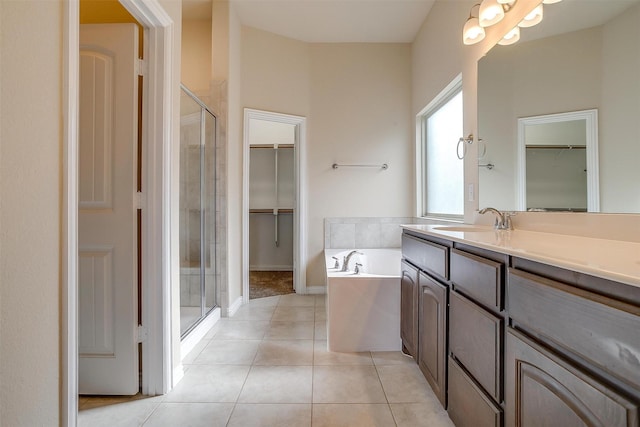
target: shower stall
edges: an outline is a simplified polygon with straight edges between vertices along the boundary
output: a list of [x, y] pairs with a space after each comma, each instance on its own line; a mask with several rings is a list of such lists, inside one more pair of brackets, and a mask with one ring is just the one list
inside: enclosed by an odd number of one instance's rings
[[180, 312], [181, 316], [180, 331], [182, 339], [218, 305], [216, 237], [216, 116], [204, 103], [183, 85], [181, 85], [180, 162], [179, 220], [180, 228]]

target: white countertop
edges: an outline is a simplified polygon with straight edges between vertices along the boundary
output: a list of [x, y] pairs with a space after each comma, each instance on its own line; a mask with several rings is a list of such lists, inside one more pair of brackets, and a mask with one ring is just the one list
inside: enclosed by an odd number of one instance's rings
[[[485, 231], [446, 231], [442, 225], [403, 225], [402, 228], [416, 232], [494, 251], [575, 271], [640, 287], [640, 243], [612, 240], [521, 230], [494, 230], [488, 226]], [[477, 225], [472, 228], [478, 229]]]

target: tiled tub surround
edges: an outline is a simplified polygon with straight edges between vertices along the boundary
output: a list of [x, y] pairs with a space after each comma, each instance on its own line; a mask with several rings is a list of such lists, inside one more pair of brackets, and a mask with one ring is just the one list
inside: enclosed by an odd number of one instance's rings
[[[400, 269], [401, 249], [360, 249], [352, 256], [349, 265], [351, 271], [341, 272], [344, 258], [352, 251], [333, 249], [325, 250], [325, 257], [327, 292], [327, 334], [328, 350], [342, 352], [367, 351], [401, 351], [400, 326]], [[354, 267], [356, 263], [362, 264], [360, 273], [354, 274]], [[339, 267], [335, 267], [334, 257], [338, 259]]]
[[406, 225], [402, 228], [457, 242], [471, 244], [478, 247], [594, 276], [640, 287], [640, 242], [617, 240], [533, 231], [518, 229], [508, 231], [502, 230], [494, 230], [490, 227], [486, 227], [486, 231], [446, 231], [442, 225]]
[[453, 427], [452, 423], [414, 362], [400, 352], [331, 353], [327, 351], [325, 301], [324, 295], [306, 296], [292, 294], [253, 300], [241, 307], [233, 317], [221, 319], [183, 361], [186, 371], [184, 379], [167, 395], [93, 408], [92, 399], [80, 398], [79, 426], [96, 427], [231, 426], [275, 426], [426, 427]]
[[334, 218], [325, 218], [324, 226], [325, 238], [324, 249], [369, 248], [399, 248], [401, 245], [402, 224], [421, 224], [440, 223], [438, 222], [420, 218], [408, 217], [338, 217]]

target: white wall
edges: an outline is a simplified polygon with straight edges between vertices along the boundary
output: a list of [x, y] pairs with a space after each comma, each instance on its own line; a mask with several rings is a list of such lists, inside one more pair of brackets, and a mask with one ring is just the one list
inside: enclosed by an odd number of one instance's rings
[[182, 23], [181, 40], [181, 80], [189, 89], [200, 97], [204, 98], [209, 94], [211, 77], [212, 52], [211, 25], [211, 20], [208, 19], [204, 20], [186, 20]]
[[60, 363], [60, 258], [62, 110], [62, 1], [1, 1], [0, 6], [0, 49], [2, 60], [0, 67], [0, 373], [0, 426], [16, 426], [57, 425], [59, 417]]
[[[605, 212], [631, 212], [640, 213], [640, 192], [637, 187], [640, 180], [640, 169], [637, 164], [640, 157], [640, 144], [638, 140], [640, 133], [640, 80], [638, 72], [640, 66], [640, 5], [637, 5], [603, 26], [602, 37], [603, 52], [602, 73], [602, 108], [599, 116], [600, 124], [600, 137], [603, 142], [600, 146], [601, 207]], [[615, 141], [615, 144], [607, 144], [607, 141]]]

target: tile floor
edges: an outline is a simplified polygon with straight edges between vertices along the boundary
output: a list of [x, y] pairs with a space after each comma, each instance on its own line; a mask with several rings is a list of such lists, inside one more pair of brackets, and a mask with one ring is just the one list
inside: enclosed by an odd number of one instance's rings
[[295, 426], [350, 426], [408, 426], [449, 427], [453, 425], [413, 360], [397, 352], [332, 353], [326, 351], [326, 316], [324, 296], [302, 296], [293, 294], [253, 300], [239, 310], [234, 317], [220, 320], [197, 347], [183, 360], [186, 377], [166, 396], [130, 399], [124, 403], [101, 406], [112, 399], [80, 398], [79, 426], [83, 427], [236, 426]]

